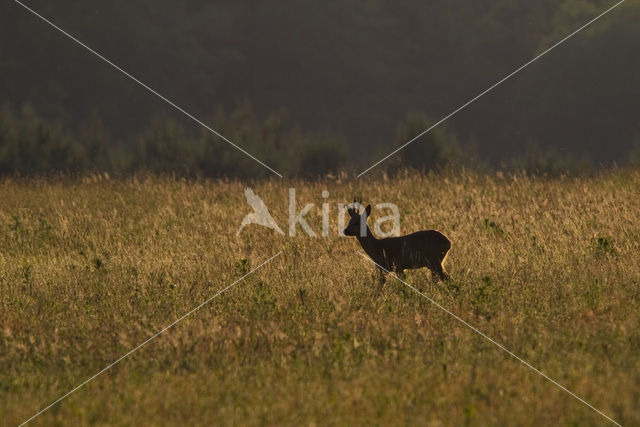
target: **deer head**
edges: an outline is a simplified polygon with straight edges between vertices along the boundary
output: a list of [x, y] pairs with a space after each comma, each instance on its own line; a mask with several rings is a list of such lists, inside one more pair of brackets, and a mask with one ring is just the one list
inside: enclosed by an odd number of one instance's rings
[[367, 233], [367, 227], [366, 222], [371, 213], [371, 205], [367, 205], [363, 212], [359, 212], [362, 206], [361, 202], [358, 202], [354, 197], [354, 201], [347, 210], [350, 217], [349, 223], [343, 233], [347, 236], [358, 236], [365, 237]]

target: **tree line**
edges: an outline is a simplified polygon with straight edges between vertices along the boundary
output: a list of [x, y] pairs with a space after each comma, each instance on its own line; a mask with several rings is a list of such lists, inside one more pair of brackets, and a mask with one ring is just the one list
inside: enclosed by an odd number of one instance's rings
[[[378, 0], [330, 1], [300, 0], [267, 1], [141, 0], [106, 2], [62, 0], [55, 2], [33, 1], [29, 4], [52, 21], [204, 121], [281, 172], [316, 174], [345, 163], [365, 167], [392, 151], [403, 126], [424, 129], [614, 4], [616, 0], [491, 0], [435, 2]], [[476, 155], [493, 167], [519, 165], [553, 170], [625, 161], [634, 141], [640, 140], [637, 116], [640, 104], [640, 3], [627, 1], [447, 121], [446, 135], [431, 134], [438, 141], [454, 135], [461, 145], [474, 146]], [[146, 167], [155, 170], [167, 168], [210, 174], [256, 174], [251, 164], [201, 133], [160, 100], [18, 6], [9, 2], [0, 7], [0, 102], [11, 101], [15, 107], [14, 115], [24, 121], [21, 105], [32, 104], [38, 116], [65, 126], [79, 147], [62, 150], [88, 164], [128, 171]], [[440, 164], [439, 156], [472, 158], [474, 154], [447, 146], [430, 153], [434, 145], [426, 141], [412, 149], [425, 151], [422, 156], [393, 157], [398, 162]], [[249, 98], [255, 112], [247, 125], [237, 104]], [[96, 131], [115, 145], [101, 149], [87, 142]], [[40, 170], [43, 160], [20, 160], [28, 170]], [[184, 131], [183, 144], [171, 150], [171, 138]], [[180, 152], [183, 163], [177, 165], [170, 151]], [[279, 118], [279, 107], [288, 108], [286, 118]], [[167, 147], [152, 145], [161, 138]], [[218, 105], [223, 114], [211, 113]]]
[[[0, 110], [0, 175], [44, 175], [57, 172], [70, 173], [107, 172], [118, 176], [143, 173], [168, 174], [189, 177], [220, 177], [259, 178], [271, 174], [263, 166], [204, 128], [200, 132], [194, 131], [191, 123], [182, 123], [172, 118], [156, 118], [140, 133], [129, 139], [120, 139], [110, 136], [99, 117], [94, 116], [74, 130], [67, 128], [61, 123], [43, 118], [29, 104], [19, 108], [6, 104]], [[212, 128], [283, 175], [307, 178], [316, 178], [344, 171], [355, 172], [369, 164], [350, 162], [348, 143], [342, 137], [327, 133], [309, 133], [292, 124], [283, 109], [261, 117], [249, 103], [245, 102], [228, 113], [219, 109], [208, 118]], [[477, 146], [461, 142], [459, 137], [445, 125], [440, 125], [376, 168], [392, 173], [408, 168], [423, 171], [432, 171], [452, 166], [480, 170], [495, 169], [479, 155]], [[500, 164], [498, 168], [548, 174], [591, 172], [596, 166], [589, 158], [578, 158], [530, 145], [520, 155]], [[414, 112], [396, 127], [396, 147], [422, 132], [434, 120], [424, 113]], [[640, 144], [636, 144], [627, 156], [629, 165], [640, 166]], [[380, 158], [387, 152], [379, 150], [372, 156]], [[366, 154], [365, 160], [372, 158], [371, 153]]]

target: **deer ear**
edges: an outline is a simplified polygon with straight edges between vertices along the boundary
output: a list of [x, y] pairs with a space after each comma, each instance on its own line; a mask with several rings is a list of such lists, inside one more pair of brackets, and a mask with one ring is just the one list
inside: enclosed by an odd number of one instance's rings
[[370, 216], [372, 208], [370, 204], [368, 205], [367, 206], [365, 210], [368, 217], [369, 216]]

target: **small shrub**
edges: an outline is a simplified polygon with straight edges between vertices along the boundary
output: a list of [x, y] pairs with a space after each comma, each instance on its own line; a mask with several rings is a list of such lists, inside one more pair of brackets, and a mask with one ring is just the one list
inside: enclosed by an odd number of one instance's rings
[[601, 255], [614, 254], [615, 250], [614, 246], [613, 239], [609, 237], [596, 237], [596, 249], [597, 253]]

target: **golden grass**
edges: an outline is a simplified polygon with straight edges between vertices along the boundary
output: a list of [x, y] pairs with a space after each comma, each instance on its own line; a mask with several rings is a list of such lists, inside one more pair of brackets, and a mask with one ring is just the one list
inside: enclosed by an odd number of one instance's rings
[[[4, 425], [17, 425], [281, 249], [281, 256], [33, 421], [34, 425], [143, 424], [251, 424], [602, 425], [606, 420], [393, 279], [380, 288], [372, 265], [353, 252], [360, 247], [354, 238], [337, 237], [336, 204], [362, 194], [368, 203], [394, 202], [401, 208], [403, 233], [432, 227], [443, 232], [454, 242], [446, 267], [454, 279], [449, 285], [433, 283], [428, 271], [411, 271], [406, 280], [624, 425], [640, 425], [640, 172], [617, 171], [590, 178], [538, 178], [458, 173], [423, 176], [411, 173], [399, 178], [332, 179], [325, 182], [267, 181], [252, 185], [283, 229], [287, 231], [288, 187], [296, 187], [299, 203], [322, 204], [321, 191], [330, 190], [331, 228], [330, 237], [283, 236], [253, 224], [234, 235], [248, 209], [240, 181], [183, 182], [160, 178], [114, 181], [97, 177], [73, 180], [2, 179], [0, 185], [0, 417]], [[307, 215], [313, 229], [320, 231], [320, 208]]]

